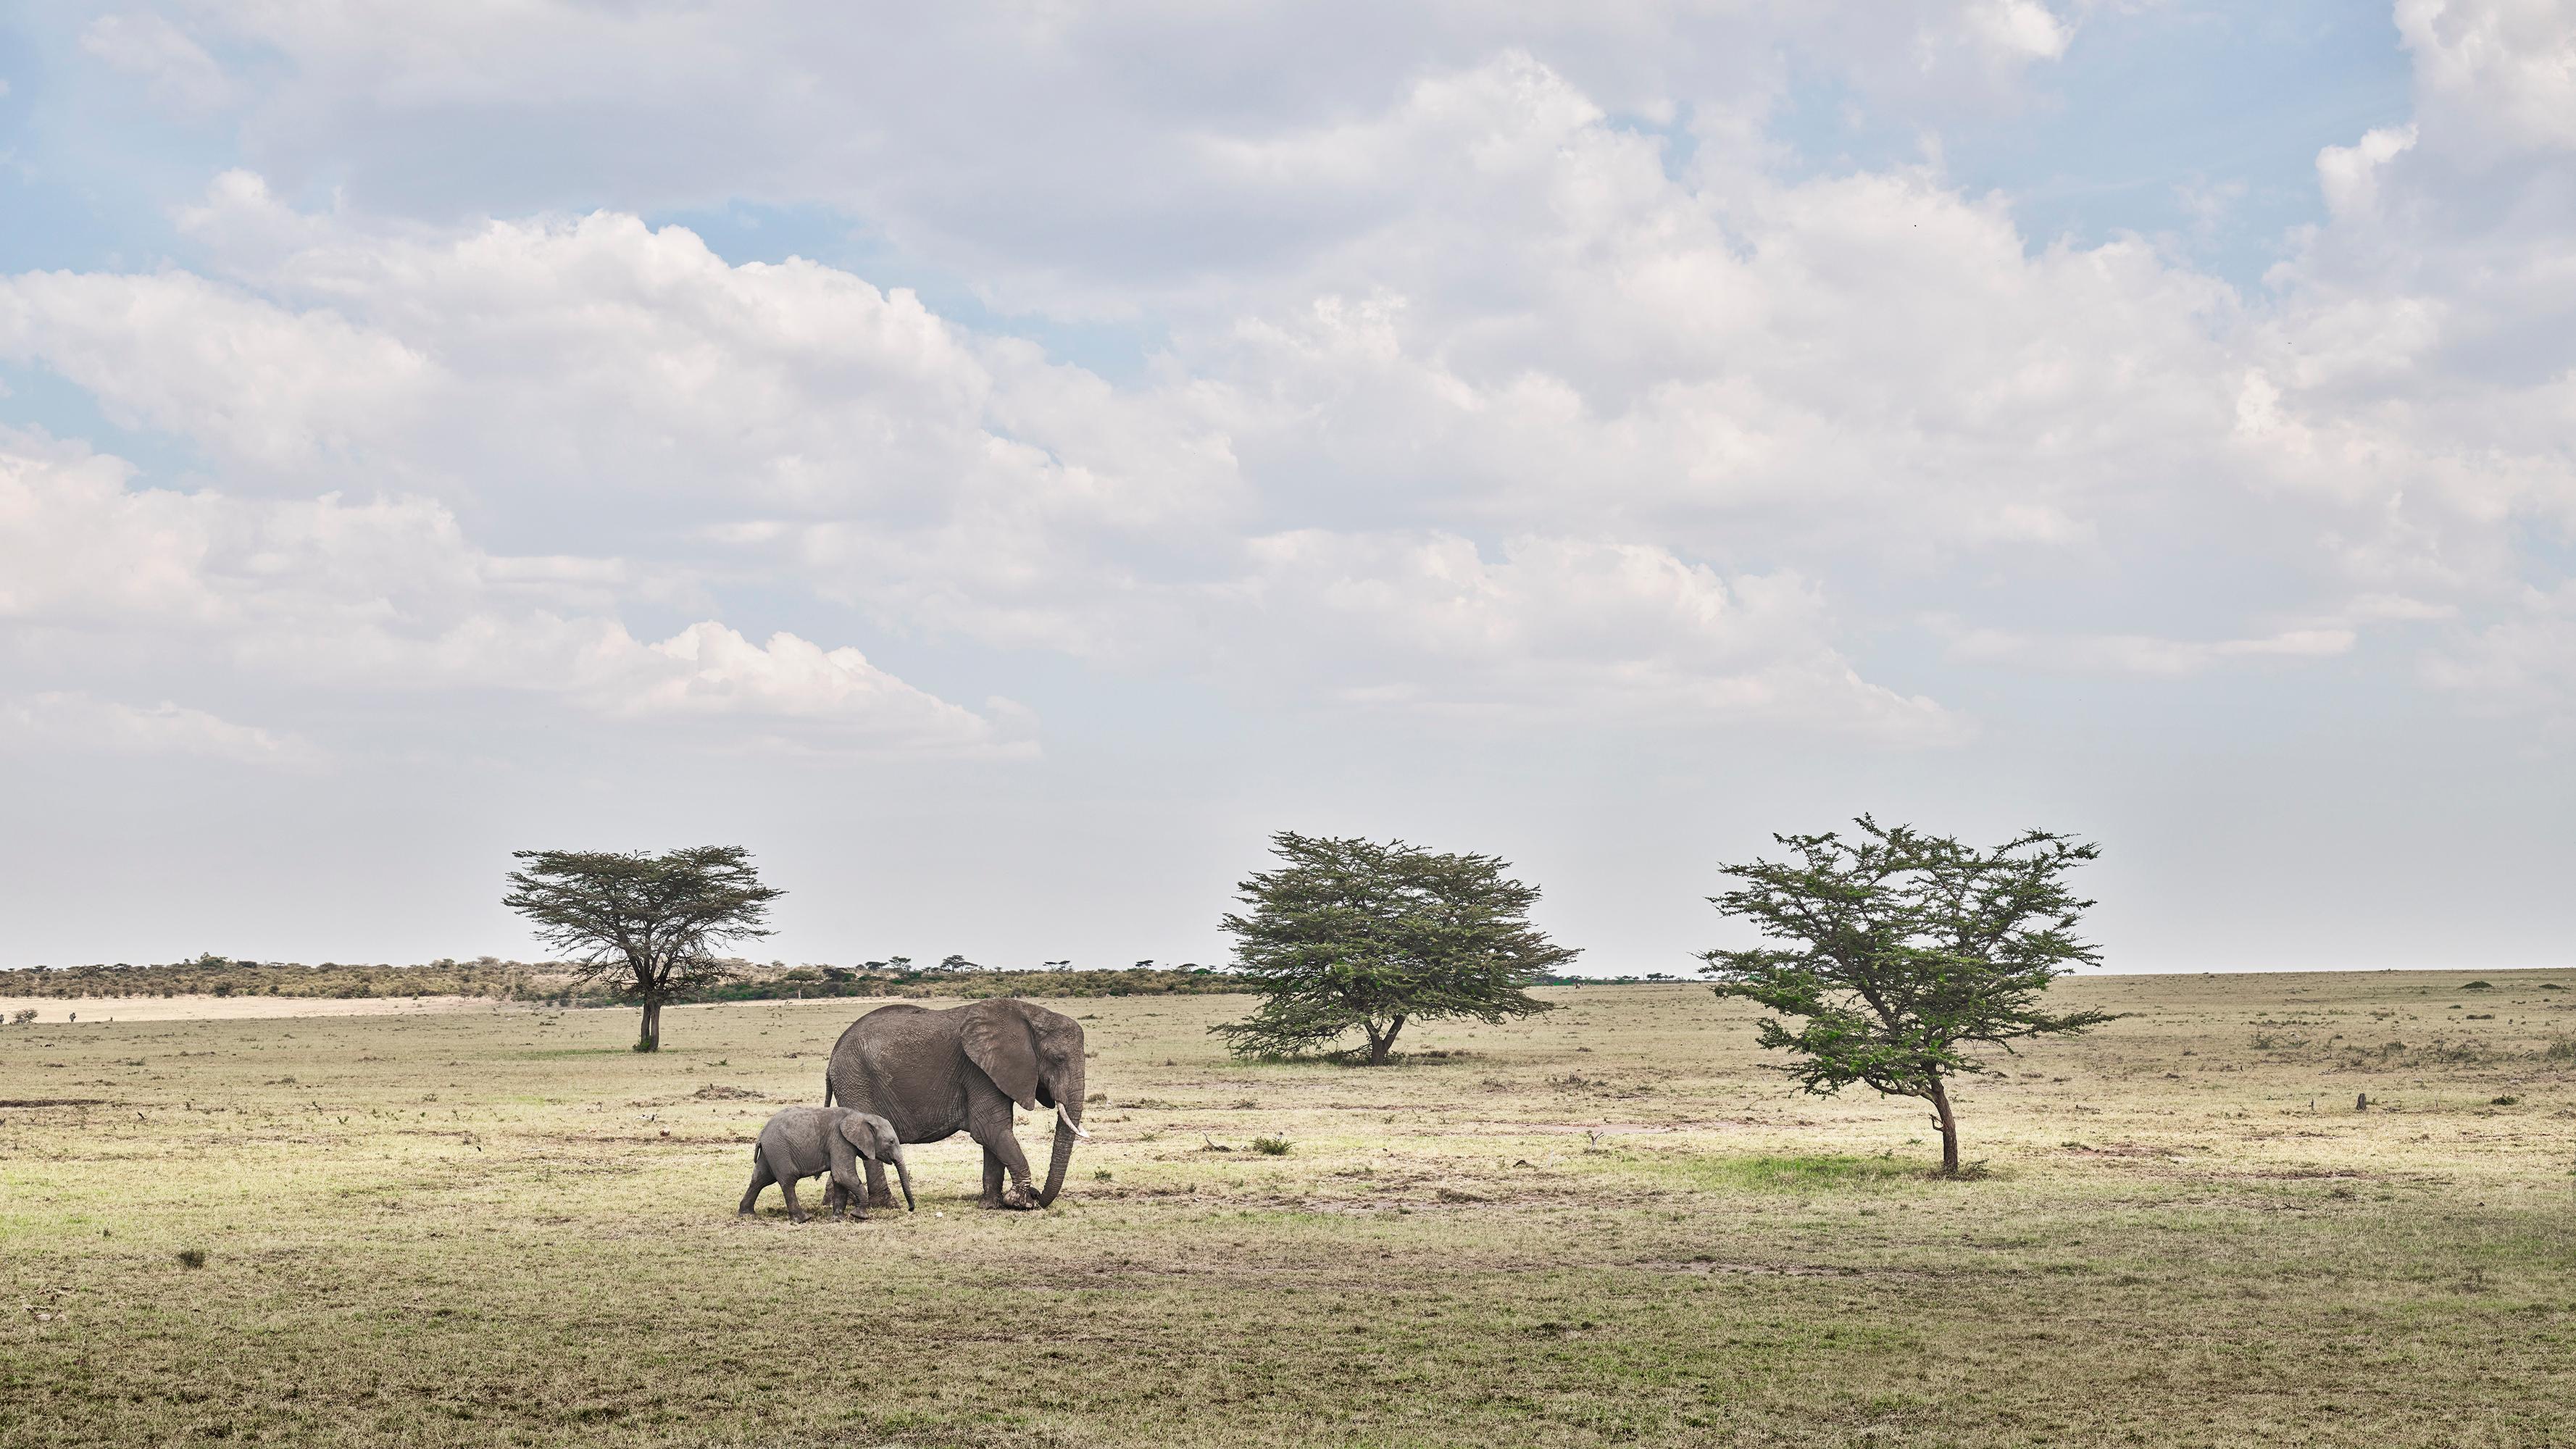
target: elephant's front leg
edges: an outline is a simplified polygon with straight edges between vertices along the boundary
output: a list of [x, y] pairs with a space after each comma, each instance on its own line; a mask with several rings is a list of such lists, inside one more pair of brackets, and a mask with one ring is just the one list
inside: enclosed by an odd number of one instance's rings
[[[992, 1104], [979, 1104], [973, 1111], [969, 1126], [970, 1134], [986, 1150], [983, 1206], [1017, 1209], [1034, 1208], [1035, 1200], [1030, 1192], [1028, 1163], [1012, 1132], [1011, 1103], [998, 1097]], [[1012, 1183], [1006, 1191], [1001, 1182], [1006, 1171]]]
[[850, 1208], [857, 1219], [864, 1221], [867, 1217], [859, 1168], [862, 1161], [844, 1139], [835, 1134], [830, 1142], [829, 1179], [826, 1200], [830, 1215], [836, 1219], [842, 1216], [845, 1207]]
[[888, 1185], [886, 1172], [882, 1164], [869, 1158], [863, 1163], [866, 1182], [865, 1204], [869, 1207], [894, 1207], [895, 1202]]

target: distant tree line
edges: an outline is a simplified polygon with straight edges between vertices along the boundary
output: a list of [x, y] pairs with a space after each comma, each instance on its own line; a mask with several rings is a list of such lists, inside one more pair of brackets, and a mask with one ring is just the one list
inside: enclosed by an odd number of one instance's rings
[[[571, 1006], [627, 1005], [633, 999], [606, 983], [577, 981], [565, 964], [481, 958], [407, 965], [261, 962], [208, 954], [189, 961], [155, 964], [120, 963], [0, 970], [0, 996], [43, 998], [139, 998], [189, 995], [351, 999], [449, 996]], [[900, 957], [860, 966], [765, 964], [734, 957], [725, 961], [729, 976], [672, 998], [684, 1002], [920, 996], [1036, 996], [1069, 997], [1212, 993], [1244, 989], [1225, 972], [1202, 966], [1008, 970], [916, 967]]]

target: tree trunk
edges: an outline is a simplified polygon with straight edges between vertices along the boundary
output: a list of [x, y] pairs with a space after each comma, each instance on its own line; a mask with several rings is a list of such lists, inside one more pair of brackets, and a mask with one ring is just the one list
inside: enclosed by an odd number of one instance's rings
[[1381, 1035], [1375, 1021], [1364, 1023], [1370, 1043], [1369, 1065], [1385, 1065], [1389, 1059], [1392, 1048], [1407, 1019], [1405, 1015], [1397, 1014]]
[[641, 1052], [658, 1052], [659, 1040], [659, 1020], [662, 1003], [658, 999], [648, 1000], [643, 1004], [640, 1034], [634, 1050]]
[[1936, 1073], [1931, 1076], [1930, 1095], [1942, 1136], [1943, 1148], [1942, 1175], [1955, 1176], [1960, 1168], [1957, 1130], [1953, 1110], [1940, 1076]]

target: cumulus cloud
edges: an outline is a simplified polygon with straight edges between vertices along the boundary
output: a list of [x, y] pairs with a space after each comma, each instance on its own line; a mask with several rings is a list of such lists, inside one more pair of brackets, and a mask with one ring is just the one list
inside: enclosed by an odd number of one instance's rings
[[1333, 694], [1348, 703], [1443, 711], [1510, 710], [1591, 719], [1625, 714], [1683, 728], [1730, 722], [1792, 721], [1845, 734], [1919, 744], [1956, 740], [1966, 723], [1930, 699], [1904, 696], [1864, 681], [1833, 645], [1826, 606], [1811, 583], [1789, 574], [1727, 578], [1659, 547], [1570, 538], [1515, 536], [1491, 559], [1471, 541], [1447, 534], [1353, 536], [1303, 530], [1255, 541], [1256, 572], [1245, 588], [1265, 607], [1297, 622], [1273, 650], [1234, 663], [1274, 684], [1282, 677], [1331, 680]]
[[[1326, 300], [1286, 323], [1256, 323], [1206, 344], [1224, 377], [1121, 389], [1015, 342], [978, 339], [940, 320], [912, 297], [812, 263], [727, 266], [690, 234], [614, 215], [491, 225], [445, 235], [389, 234], [283, 210], [252, 177], [226, 176], [187, 224], [220, 245], [236, 279], [37, 275], [0, 283], [0, 350], [42, 360], [93, 387], [108, 404], [185, 432], [267, 488], [320, 487], [353, 472], [468, 507], [512, 511], [519, 495], [619, 501], [580, 520], [582, 541], [713, 573], [785, 565], [819, 595], [865, 607], [892, 628], [1190, 669], [1256, 641], [1303, 636], [1302, 598], [1353, 597], [1348, 570], [1381, 565], [1418, 583], [1412, 563], [1458, 541], [1420, 526], [1387, 530], [1362, 517], [1284, 533], [1256, 525], [1316, 472], [1303, 419], [1338, 411], [1346, 468], [1426, 430], [1470, 470], [1494, 463], [1544, 516], [1568, 480], [1547, 470], [1602, 442], [1609, 490], [1656, 489], [1671, 461], [1633, 420], [1594, 418], [1562, 379], [1444, 377], [1408, 355], [1385, 319]], [[1861, 685], [1809, 612], [1744, 609], [1727, 618], [1734, 657], [1695, 646], [1684, 667], [1660, 636], [1618, 637], [1624, 616], [1597, 629], [1587, 660], [1559, 651], [1554, 689], [1517, 691], [1525, 702], [1655, 685], [1674, 704], [1736, 717], [1871, 718], [1870, 730], [1949, 729], [1937, 708]], [[1480, 127], [1536, 98], [1539, 150], [1600, 116], [1541, 70], [1519, 62], [1416, 100], [1407, 117], [1465, 114]], [[1491, 663], [1465, 634], [1423, 639], [1404, 694], [1499, 699]], [[1501, 598], [1526, 615], [1585, 606], [1591, 577], [1519, 541]], [[2079, 529], [2039, 503], [2012, 502], [1975, 528], [2027, 537]], [[1396, 697], [1332, 674], [1376, 664], [1319, 655], [1308, 676], [1323, 697]], [[1468, 471], [1415, 501], [1435, 507], [1487, 482]], [[1372, 347], [1388, 373], [1364, 395], [1349, 389]], [[220, 352], [183, 345], [201, 332], [227, 338]], [[564, 622], [539, 650], [576, 649]], [[472, 650], [499, 659], [514, 650], [478, 636]], [[1746, 642], [1776, 628], [1767, 652]]]
[[2436, 109], [2466, 144], [2576, 151], [2576, 16], [2564, 0], [2397, 0], [2394, 19], [2415, 61], [2419, 103]]
[[154, 706], [136, 706], [75, 691], [48, 691], [17, 699], [0, 697], [0, 747], [29, 752], [185, 757], [300, 770], [321, 764], [324, 756], [311, 742], [293, 734], [230, 722], [210, 713], [164, 701]]
[[[1160, 91], [1138, 104], [1190, 116], [1123, 158], [1118, 229], [1080, 203], [1035, 258], [1025, 220], [1064, 178], [975, 173], [973, 197], [1015, 196], [1011, 228], [973, 212], [937, 167], [831, 194], [1056, 311], [1152, 312], [1167, 340], [1138, 377], [1113, 381], [1004, 334], [960, 327], [911, 292], [808, 260], [729, 265], [688, 231], [614, 211], [431, 225], [370, 211], [365, 185], [325, 208], [287, 206], [253, 173], [227, 173], [181, 218], [201, 271], [30, 274], [0, 282], [0, 355], [51, 368], [95, 394], [113, 419], [187, 436], [214, 458], [227, 497], [276, 499], [277, 554], [324, 573], [386, 529], [426, 538], [465, 518], [614, 577], [539, 579], [461, 545], [437, 556], [509, 608], [430, 610], [442, 628], [361, 648], [388, 679], [477, 657], [608, 681], [648, 655], [693, 669], [638, 688], [684, 712], [730, 701], [891, 700], [822, 645], [686, 633], [654, 645], [607, 632], [615, 602], [648, 578], [691, 598], [757, 585], [857, 609], [887, 633], [1227, 679], [1226, 659], [1273, 658], [1316, 701], [1497, 709], [1650, 698], [1705, 717], [1856, 720], [1892, 738], [1955, 735], [1955, 713], [1860, 676], [1853, 619], [1954, 619], [1936, 642], [1998, 661], [2179, 675], [2219, 666], [2288, 668], [2424, 617], [2339, 612], [2357, 594], [2406, 599], [2473, 632], [2525, 582], [2528, 531], [2576, 519], [2565, 440], [2576, 285], [2544, 245], [2546, 209], [2482, 229], [2439, 192], [2472, 104], [2509, 119], [2531, 77], [2479, 98], [2444, 67], [2484, 66], [2515, 8], [2410, 10], [2430, 105], [2415, 125], [2372, 131], [2317, 158], [2328, 214], [2255, 296], [2194, 271], [2148, 241], [2036, 242], [2001, 197], [1965, 194], [1935, 161], [1819, 176], [1776, 174], [1757, 131], [1702, 114], [1687, 152], [1637, 114], [1674, 116], [1666, 74], [1594, 65], [1577, 40], [1447, 36], [1408, 66], [1227, 105]], [[682, 93], [719, 95], [780, 60], [756, 16], [723, 48], [689, 47], [706, 16], [649, 7], [377, 15], [406, 45], [328, 18], [244, 20], [291, 63], [270, 117], [389, 105], [408, 123], [487, 109], [542, 42], [638, 48]], [[1920, 6], [1836, 53], [1851, 75], [2024, 65], [2064, 53], [2073, 21], [2040, 6]], [[1004, 36], [988, 71], [1097, 53], [1095, 19]], [[2075, 618], [2049, 643], [2015, 621], [2026, 593], [1980, 594], [1996, 579], [2046, 580]], [[1210, 250], [1177, 264], [1141, 235], [1183, 195]], [[781, 149], [808, 191], [871, 168], [811, 145]], [[1811, 37], [1810, 22], [1745, 11], [1727, 33]], [[760, 129], [821, 101], [770, 85], [779, 109], [726, 122]], [[1144, 127], [1143, 112], [1087, 107], [1082, 126]], [[1737, 96], [1758, 114], [1772, 82], [1756, 64]], [[594, 116], [611, 98], [574, 88], [561, 114]], [[2186, 558], [2199, 587], [2163, 584]]]
[[[220, 659], [252, 677], [279, 684], [396, 697], [493, 689], [546, 699], [594, 714], [638, 720], [719, 716], [786, 732], [812, 747], [945, 753], [1025, 749], [1027, 724], [1017, 707], [1000, 701], [990, 717], [939, 700], [874, 667], [854, 648], [828, 650], [783, 631], [758, 648], [716, 621], [701, 622], [658, 644], [636, 639], [614, 613], [625, 572], [614, 560], [495, 556], [471, 544], [447, 509], [421, 499], [257, 501], [129, 486], [131, 470], [120, 461], [26, 435], [0, 435], [0, 642], [30, 675], [119, 665], [149, 674], [158, 661]], [[213, 716], [170, 710], [120, 724], [121, 738], [174, 740], [194, 734], [247, 750], [254, 737], [212, 729]], [[81, 695], [55, 691], [48, 717], [72, 717]]]
[[164, 16], [148, 12], [102, 15], [82, 30], [79, 43], [86, 52], [117, 71], [143, 82], [156, 100], [175, 111], [194, 114], [220, 109], [235, 97], [234, 86], [222, 67], [197, 41]]
[[[1528, 8], [1266, 0], [1202, 24], [1146, 2], [989, 14], [935, 7], [899, 16], [797, 0], [709, 8], [667, 0], [623, 6], [370, 4], [188, 8], [189, 19], [263, 61], [243, 137], [254, 164], [299, 186], [327, 176], [372, 210], [427, 215], [542, 210], [571, 190], [646, 210], [740, 200], [825, 201], [849, 209], [915, 256], [934, 257], [1010, 309], [1126, 317], [1151, 300], [1206, 292], [1369, 228], [1403, 208], [1403, 197], [1281, 190], [1209, 164], [1225, 144], [1363, 117], [1420, 75], [1462, 72], [1515, 49], [1538, 54], [1609, 111], [1687, 124], [1709, 135], [1752, 133], [1801, 69], [1927, 118], [2016, 106], [2023, 73], [2064, 53], [2075, 22], [2036, 0], [1864, 0]], [[422, 163], [463, 153], [511, 156], [502, 168]]]

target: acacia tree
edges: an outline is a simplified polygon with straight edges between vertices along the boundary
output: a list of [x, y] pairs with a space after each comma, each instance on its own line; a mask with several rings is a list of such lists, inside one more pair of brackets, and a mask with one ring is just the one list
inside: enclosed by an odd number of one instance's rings
[[784, 891], [761, 884], [747, 849], [709, 845], [657, 854], [642, 852], [518, 851], [503, 904], [536, 922], [539, 939], [566, 956], [579, 980], [608, 978], [624, 996], [641, 1004], [642, 1020], [636, 1051], [658, 1051], [660, 1015], [664, 1002], [726, 976], [716, 948], [727, 941], [767, 936], [766, 909]]
[[1495, 1022], [1553, 1009], [1526, 993], [1535, 980], [1579, 954], [1554, 944], [1525, 918], [1540, 890], [1505, 877], [1509, 865], [1492, 856], [1433, 853], [1404, 843], [1313, 837], [1283, 831], [1271, 838], [1283, 868], [1254, 875], [1237, 887], [1247, 912], [1224, 916], [1220, 927], [1236, 938], [1237, 964], [1263, 1001], [1248, 1019], [1213, 1028], [1238, 1056], [1301, 1056], [1324, 1050], [1356, 1028], [1365, 1036], [1367, 1063], [1384, 1064], [1408, 1021], [1463, 1017]]
[[1745, 919], [1778, 945], [1703, 953], [1718, 996], [1747, 998], [1780, 1014], [1759, 1023], [1760, 1046], [1793, 1052], [1799, 1059], [1782, 1067], [1806, 1091], [1827, 1096], [1856, 1081], [1881, 1093], [1928, 1101], [1942, 1135], [1942, 1172], [1959, 1171], [1958, 1134], [1948, 1079], [1990, 1070], [1970, 1048], [1991, 1045], [2011, 1054], [2013, 1040], [2077, 1033], [2116, 1018], [2100, 1011], [2047, 1012], [2039, 1001], [2051, 981], [2075, 964], [2098, 964], [2099, 952], [2074, 935], [2081, 913], [2092, 905], [2066, 888], [2066, 873], [2098, 856], [2097, 846], [2035, 829], [1986, 852], [1903, 826], [1883, 828], [1864, 815], [1852, 840], [1835, 834], [1774, 836], [1796, 858], [1720, 867], [1745, 884], [1710, 899], [1724, 914]]

